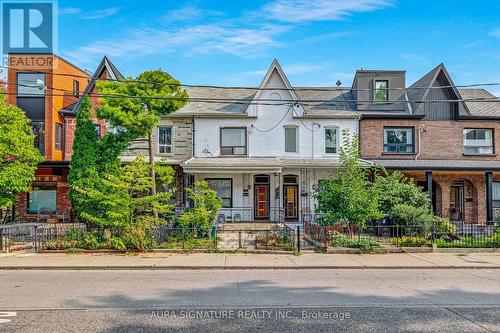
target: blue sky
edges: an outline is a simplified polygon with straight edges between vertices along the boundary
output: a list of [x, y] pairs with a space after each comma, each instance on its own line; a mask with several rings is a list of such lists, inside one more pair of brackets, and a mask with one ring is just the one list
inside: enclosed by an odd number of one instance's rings
[[[145, 70], [162, 68], [184, 83], [199, 84], [254, 86], [259, 84], [266, 70], [274, 58], [278, 59], [292, 84], [296, 86], [333, 86], [338, 79], [345, 85], [350, 85], [355, 69], [406, 69], [408, 85], [443, 61], [457, 84], [500, 82], [500, 0], [471, 1], [431, 0], [287, 0], [248, 1], [242, 0], [168, 1], [73, 1], [59, 0], [59, 54], [87, 70], [94, 70], [103, 54], [108, 55], [126, 76], [134, 76]], [[500, 96], [500, 86], [489, 89]]]

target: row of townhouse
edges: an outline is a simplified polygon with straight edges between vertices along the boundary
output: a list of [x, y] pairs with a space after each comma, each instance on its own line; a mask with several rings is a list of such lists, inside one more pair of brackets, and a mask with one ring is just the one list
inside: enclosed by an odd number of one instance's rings
[[[500, 216], [500, 159], [497, 155], [500, 118], [500, 104], [494, 101], [495, 97], [484, 89], [458, 89], [442, 63], [407, 88], [404, 71], [358, 70], [354, 76], [352, 87], [315, 88], [292, 87], [276, 59], [270, 67], [258, 88], [224, 87], [186, 87], [189, 96], [197, 100], [188, 102], [182, 109], [162, 118], [154, 133], [156, 162], [170, 164], [176, 169], [177, 204], [189, 205], [184, 188], [205, 179], [223, 201], [222, 214], [227, 220], [248, 221], [304, 220], [314, 213], [315, 204], [312, 194], [318, 183], [340, 167], [339, 156], [345, 131], [359, 134], [361, 153], [366, 165], [382, 165], [388, 170], [400, 170], [417, 181], [430, 194], [435, 214], [482, 225]], [[105, 57], [92, 77], [80, 70], [81, 78], [64, 77], [66, 86], [72, 80], [74, 94], [57, 103], [54, 96], [46, 94], [24, 97], [18, 87], [16, 99], [10, 101], [25, 109], [35, 125], [40, 119], [44, 123], [45, 137], [37, 142], [48, 160], [41, 164], [31, 192], [21, 195], [16, 212], [27, 219], [41, 209], [48, 209], [54, 218], [59, 219], [70, 207], [67, 198], [68, 185], [66, 180], [76, 113], [82, 96], [94, 90], [95, 80], [104, 77], [119, 79], [124, 78], [109, 60]], [[30, 81], [58, 88], [60, 83], [48, 74], [43, 78], [25, 74], [20, 71], [9, 71], [9, 82]], [[139, 143], [121, 157], [127, 163], [142, 149]], [[97, 135], [101, 135], [105, 124], [96, 120]], [[44, 102], [37, 101], [39, 109], [34, 110], [35, 101], [27, 99], [44, 97]], [[58, 70], [68, 74], [69, 69], [59, 65]], [[58, 57], [61, 64], [74, 67]]]

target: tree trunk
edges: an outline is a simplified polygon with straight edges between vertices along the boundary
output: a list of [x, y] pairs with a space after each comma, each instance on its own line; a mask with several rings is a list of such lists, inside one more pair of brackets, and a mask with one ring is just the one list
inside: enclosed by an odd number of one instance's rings
[[[152, 182], [151, 195], [155, 195], [157, 194], [156, 187], [156, 176], [155, 171], [154, 154], [153, 149], [152, 134], [153, 133], [149, 132], [148, 137], [148, 145], [150, 169], [150, 173]], [[159, 218], [158, 217], [158, 213], [153, 207], [153, 214], [155, 219]]]

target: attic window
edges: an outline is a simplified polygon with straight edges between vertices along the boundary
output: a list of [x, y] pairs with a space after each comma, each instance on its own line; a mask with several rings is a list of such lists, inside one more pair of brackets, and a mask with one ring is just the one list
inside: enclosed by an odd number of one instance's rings
[[79, 92], [80, 90], [79, 85], [79, 81], [77, 80], [73, 80], [73, 96], [75, 97], [79, 97]]
[[375, 83], [374, 100], [377, 101], [388, 101], [389, 99], [389, 84], [388, 80], [376, 80]]

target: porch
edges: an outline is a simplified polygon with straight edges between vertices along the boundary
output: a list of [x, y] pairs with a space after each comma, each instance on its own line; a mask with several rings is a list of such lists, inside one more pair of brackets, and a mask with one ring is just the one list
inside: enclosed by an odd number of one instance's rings
[[389, 171], [399, 171], [414, 179], [428, 192], [431, 199], [433, 209], [436, 215], [449, 218], [453, 221], [465, 221], [466, 223], [483, 225], [492, 224], [500, 219], [500, 161], [475, 158], [467, 159], [465, 155], [463, 159], [451, 160], [443, 159], [439, 160], [411, 159], [372, 159], [374, 163], [382, 166]]

